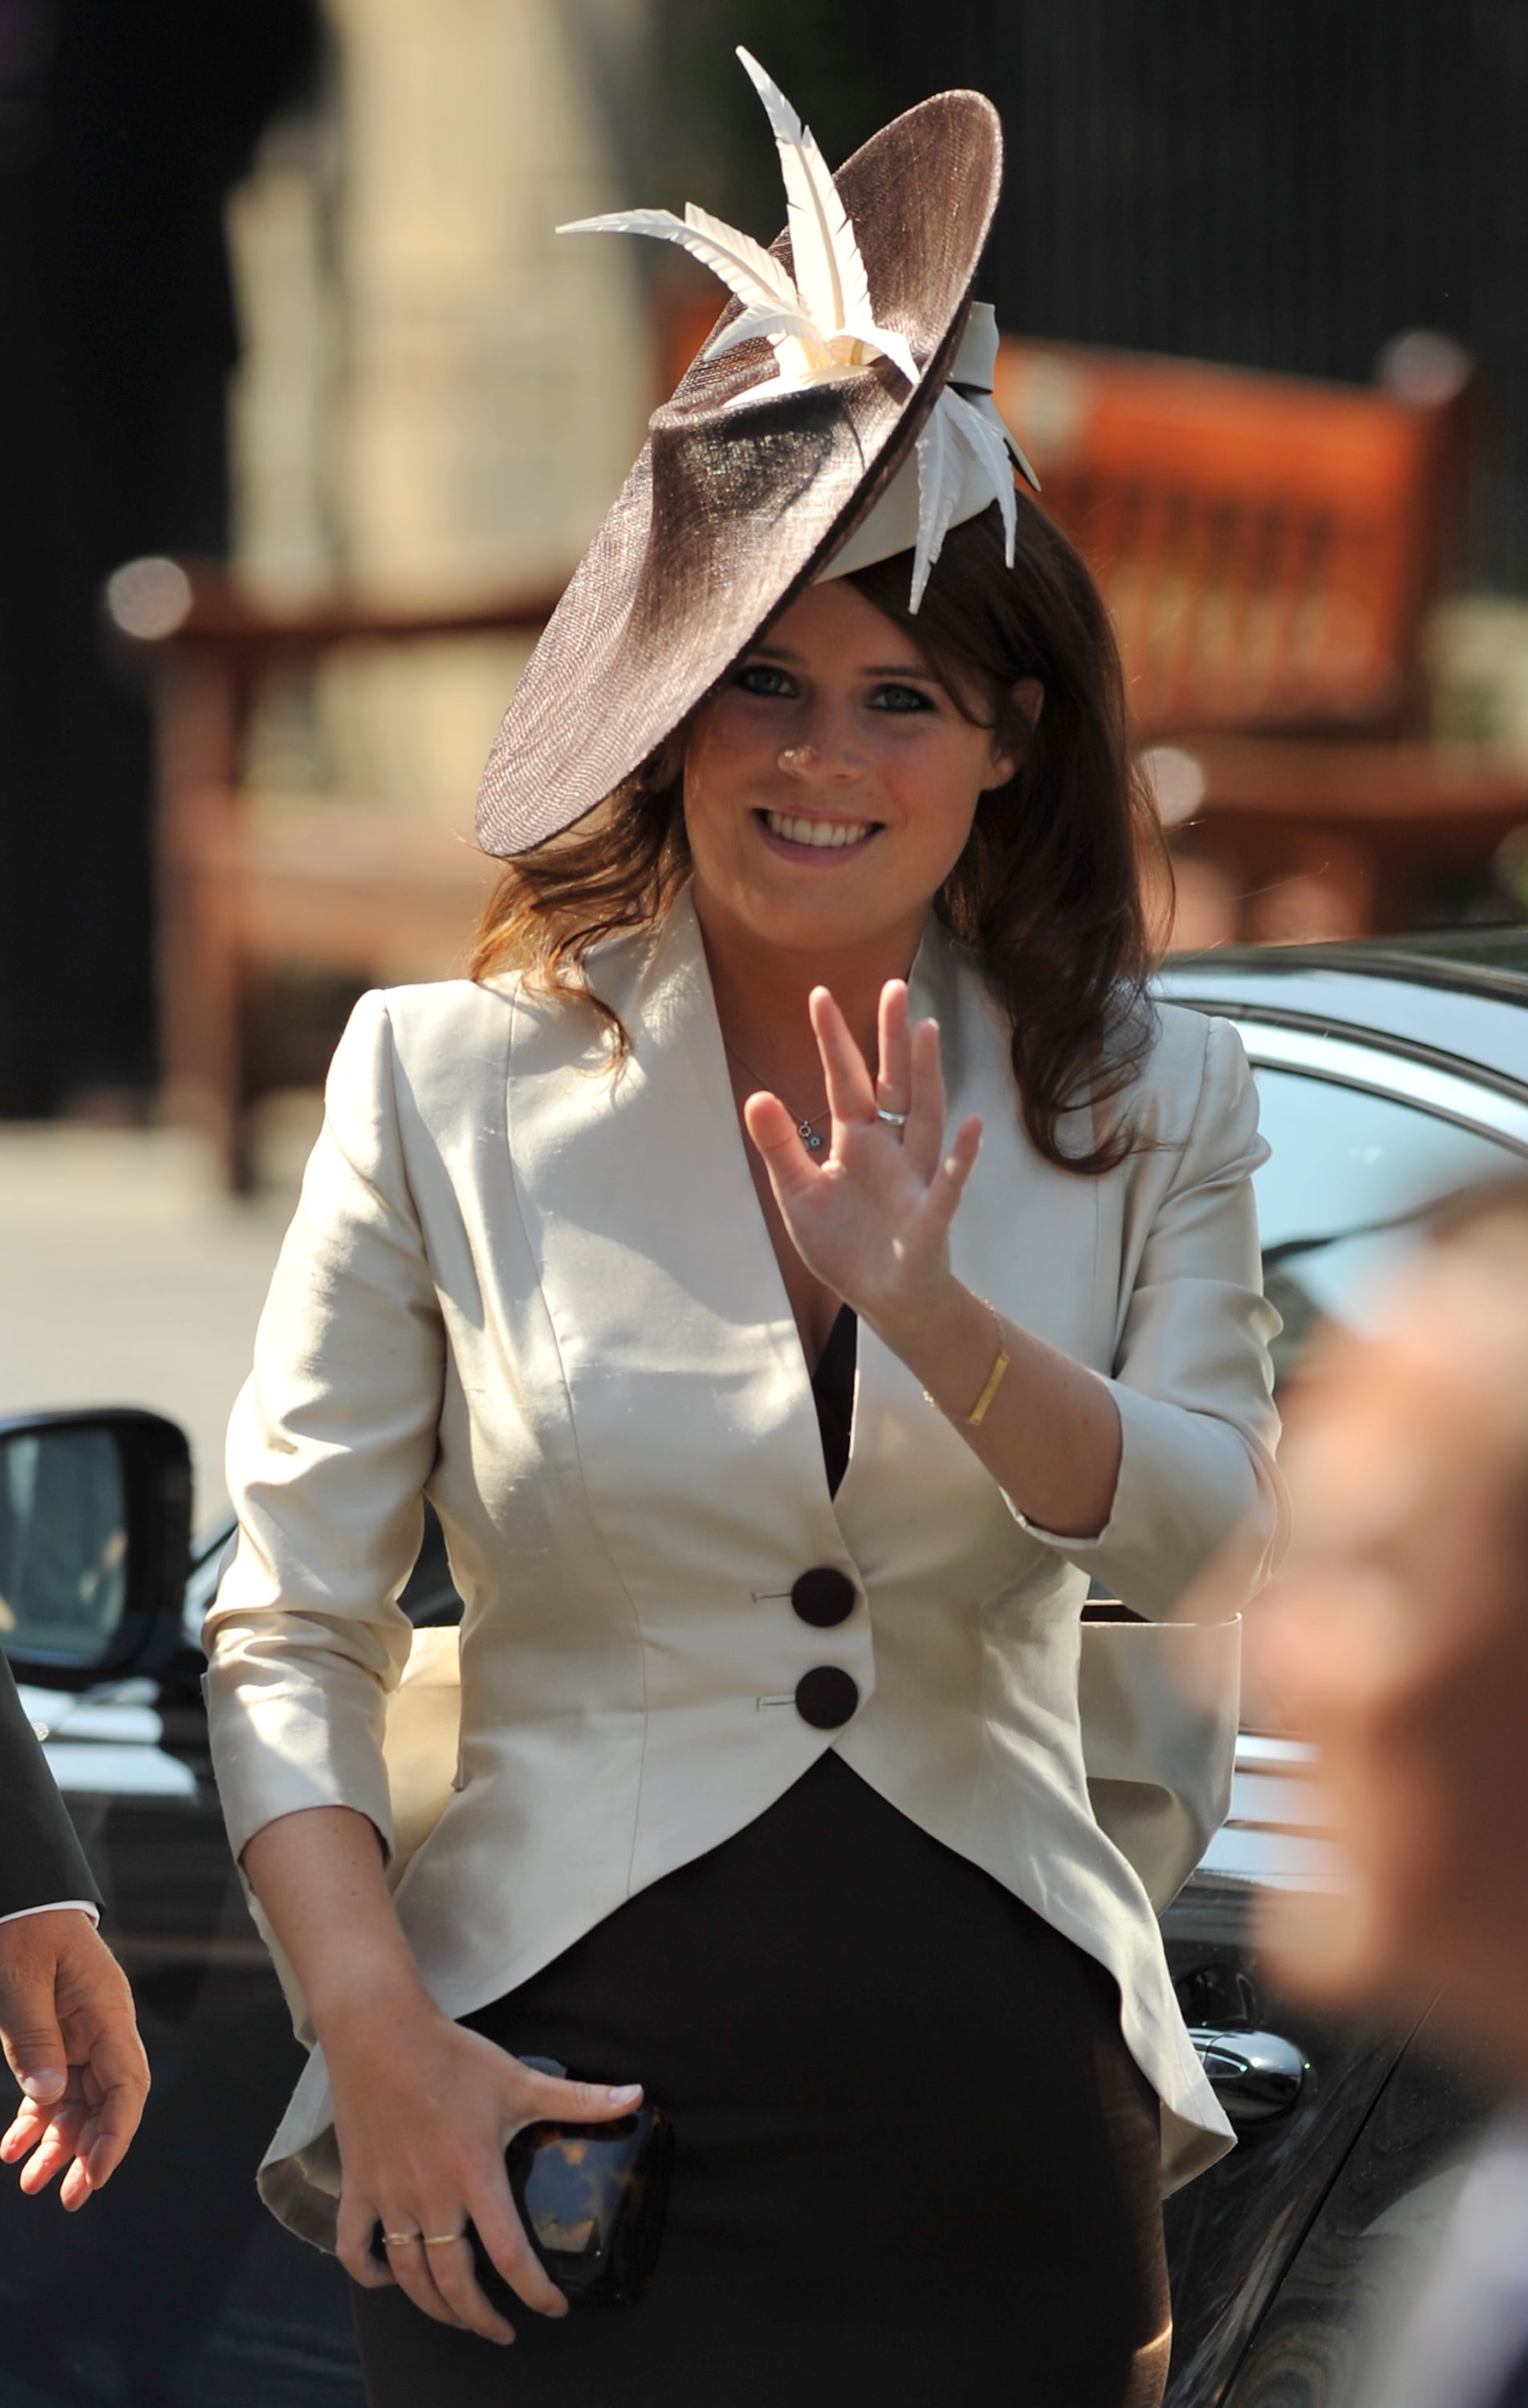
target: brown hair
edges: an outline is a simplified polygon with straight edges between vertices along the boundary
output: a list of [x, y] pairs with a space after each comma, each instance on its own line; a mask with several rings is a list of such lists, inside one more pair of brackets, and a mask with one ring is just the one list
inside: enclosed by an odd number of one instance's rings
[[[934, 901], [939, 919], [975, 952], [1011, 1025], [1011, 1060], [1026, 1131], [1045, 1157], [1080, 1174], [1112, 1168], [1131, 1148], [1132, 1130], [1117, 1122], [1086, 1152], [1062, 1151], [1057, 1124], [1069, 1110], [1110, 1101], [1130, 1082], [1152, 1039], [1144, 987], [1152, 963], [1140, 895], [1139, 847], [1164, 853], [1153, 805], [1127, 756], [1121, 674], [1112, 633], [1092, 577], [1069, 541], [1021, 494], [1014, 567], [1007, 567], [996, 508], [950, 532], [916, 616], [907, 607], [911, 561], [907, 553], [854, 573], [850, 581], [919, 646], [966, 717], [992, 726], [997, 745], [1021, 756], [1014, 778], [982, 796], [964, 852]], [[468, 971], [480, 980], [515, 967], [530, 971], [544, 989], [578, 997], [602, 1014], [623, 1051], [627, 1034], [586, 982], [586, 956], [603, 938], [658, 922], [690, 868], [682, 799], [683, 726], [589, 821], [507, 864], [480, 924]], [[1016, 683], [1033, 676], [1044, 685], [1044, 707], [1032, 732], [1012, 699]]]

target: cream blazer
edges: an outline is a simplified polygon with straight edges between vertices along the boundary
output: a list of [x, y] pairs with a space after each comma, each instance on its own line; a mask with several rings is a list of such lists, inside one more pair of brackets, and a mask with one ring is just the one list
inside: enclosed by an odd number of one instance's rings
[[[1147, 1145], [1105, 1177], [1078, 1178], [1042, 1160], [1021, 1131], [1002, 1025], [970, 956], [935, 925], [914, 965], [912, 1010], [939, 1019], [951, 1121], [980, 1111], [986, 1136], [952, 1233], [956, 1272], [1002, 1311], [1107, 1381], [1122, 1420], [1123, 1455], [1108, 1525], [1091, 1541], [1051, 1536], [1027, 1523], [895, 1357], [862, 1328], [849, 1470], [829, 1498], [807, 1365], [745, 1158], [694, 910], [683, 896], [656, 935], [603, 949], [594, 982], [631, 1032], [633, 1056], [613, 1079], [593, 1013], [527, 994], [519, 982], [438, 983], [364, 997], [333, 1061], [325, 1115], [231, 1425], [227, 1469], [242, 1537], [207, 1627], [212, 1750], [234, 1850], [271, 1818], [323, 1803], [354, 1807], [393, 1836], [379, 1731], [412, 1635], [395, 1602], [419, 1548], [423, 1496], [437, 1508], [464, 1605], [461, 1745], [454, 1796], [398, 1886], [397, 1906], [426, 1981], [446, 2012], [460, 2016], [522, 1983], [628, 1898], [758, 1817], [829, 1747], [927, 1832], [985, 1869], [1114, 1973], [1127, 2045], [1161, 2097], [1167, 2187], [1213, 2161], [1231, 2136], [1187, 2038], [1145, 1890], [1091, 1813], [1078, 1736], [1079, 1610], [1092, 1574], [1147, 1616], [1163, 1616], [1231, 1528], [1250, 1517], [1272, 1547], [1279, 1520], [1267, 1338], [1250, 1174], [1264, 1156], [1251, 1080], [1231, 1027], [1168, 1008], [1132, 1106]], [[266, 2163], [291, 2172], [333, 2118], [321, 2053], [316, 2051]], [[846, 1668], [862, 1702], [838, 1730], [809, 1727], [793, 1693], [815, 1664]], [[847, 1622], [816, 1629], [792, 1610], [792, 1583], [820, 1565], [847, 1574], [859, 1602]], [[280, 2214], [312, 2230], [283, 2180], [265, 2182]]]

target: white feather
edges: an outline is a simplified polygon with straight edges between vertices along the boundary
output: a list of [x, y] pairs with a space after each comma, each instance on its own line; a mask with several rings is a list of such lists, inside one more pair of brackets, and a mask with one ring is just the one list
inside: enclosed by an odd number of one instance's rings
[[1037, 475], [1016, 440], [1009, 435], [1007, 438], [1008, 449], [1014, 463], [1033, 491], [1038, 495], [1042, 489]]
[[964, 475], [960, 446], [945, 407], [949, 394], [942, 394], [917, 437], [919, 493], [919, 520], [908, 609], [917, 612], [932, 568], [937, 559], [960, 496]]
[[978, 464], [999, 506], [1005, 528], [1007, 566], [1013, 566], [1017, 529], [1017, 507], [1009, 446], [1007, 434], [963, 396], [946, 389], [938, 408], [948, 408], [950, 430]]
[[685, 222], [693, 230], [729, 251], [741, 266], [753, 270], [763, 293], [771, 293], [780, 308], [801, 310], [802, 303], [796, 285], [783, 264], [750, 236], [723, 222], [693, 203], [686, 203]]
[[852, 317], [870, 322], [872, 316], [867, 277], [851, 223], [816, 140], [773, 80], [746, 49], [738, 47], [737, 55], [761, 96], [776, 137], [786, 193], [795, 280], [805, 307], [825, 335], [845, 330]]
[[638, 209], [605, 214], [562, 225], [558, 232], [629, 232], [676, 243], [714, 272], [742, 305], [742, 313], [707, 343], [703, 356], [711, 360], [752, 338], [767, 339], [775, 349], [778, 378], [791, 384], [835, 379], [877, 353], [889, 359], [912, 385], [918, 381], [919, 368], [905, 336], [874, 322], [865, 267], [850, 220], [816, 141], [763, 68], [741, 48], [737, 54], [760, 93], [775, 133], [785, 184], [795, 278], [756, 240], [691, 203], [682, 221], [667, 209]]
[[759, 338], [768, 339], [778, 351], [787, 341], [799, 341], [812, 355], [821, 355], [823, 348], [816, 326], [797, 308], [770, 310], [747, 308], [708, 341], [701, 356], [707, 361], [717, 359], [745, 341]]
[[879, 328], [867, 319], [850, 321], [844, 330], [867, 348], [882, 353], [897, 366], [910, 384], [917, 384], [919, 373], [915, 360], [905, 337], [895, 330]]
[[795, 289], [777, 262], [769, 262], [777, 277], [762, 276], [750, 253], [767, 261], [770, 256], [750, 239], [710, 219], [704, 226], [684, 222], [666, 209], [637, 209], [595, 217], [558, 226], [557, 233], [597, 232], [633, 233], [675, 242], [714, 272], [746, 307], [763, 307], [774, 311], [784, 306], [800, 308]]

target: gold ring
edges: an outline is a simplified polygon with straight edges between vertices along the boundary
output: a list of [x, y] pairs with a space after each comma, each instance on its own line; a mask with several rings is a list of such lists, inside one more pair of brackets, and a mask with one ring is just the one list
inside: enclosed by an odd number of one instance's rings
[[423, 2235], [417, 2229], [402, 2232], [383, 2232], [383, 2239], [386, 2245], [397, 2245], [421, 2241]]
[[466, 2238], [464, 2230], [434, 2236], [424, 2235], [414, 2236], [421, 2239], [426, 2248], [463, 2241]]

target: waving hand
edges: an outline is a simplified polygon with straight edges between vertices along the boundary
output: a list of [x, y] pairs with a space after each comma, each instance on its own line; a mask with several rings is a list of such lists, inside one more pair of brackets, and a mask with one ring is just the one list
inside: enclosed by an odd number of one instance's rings
[[912, 1328], [944, 1301], [950, 1286], [949, 1232], [979, 1146], [982, 1124], [974, 1116], [964, 1122], [945, 1152], [946, 1102], [936, 1025], [930, 1020], [909, 1029], [907, 984], [895, 980], [882, 989], [878, 1016], [878, 1078], [873, 1076], [829, 990], [814, 989], [809, 1007], [832, 1114], [832, 1140], [825, 1156], [813, 1160], [783, 1102], [766, 1092], [751, 1096], [745, 1108], [746, 1125], [762, 1156], [789, 1234], [807, 1266], [873, 1326], [887, 1332]]

